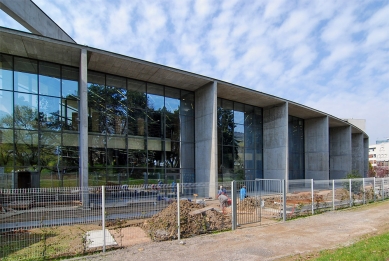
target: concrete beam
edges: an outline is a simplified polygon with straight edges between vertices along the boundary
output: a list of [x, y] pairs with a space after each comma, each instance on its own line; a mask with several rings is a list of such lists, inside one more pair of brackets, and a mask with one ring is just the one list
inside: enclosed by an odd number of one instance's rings
[[75, 43], [75, 41], [63, 30], [49, 17], [36, 5], [30, 0], [0, 0], [0, 8], [6, 13], [22, 25], [32, 33], [68, 42]]
[[329, 136], [328, 117], [321, 117], [319, 118], [305, 120], [304, 131], [305, 153], [305, 175], [306, 179], [310, 179], [321, 180], [329, 179]]
[[288, 180], [288, 171], [289, 173], [288, 162], [288, 103], [282, 103], [277, 106], [265, 107], [263, 110], [263, 142], [264, 164], [264, 179], [283, 179]]
[[346, 174], [351, 172], [352, 168], [351, 161], [352, 163], [352, 157], [351, 134], [351, 126], [343, 127], [330, 128], [329, 130], [330, 146], [329, 144], [330, 152], [330, 179], [340, 179], [345, 178]]
[[215, 80], [214, 82], [207, 84], [199, 89], [195, 93], [195, 169], [196, 184], [204, 182], [210, 184], [208, 193], [210, 197], [215, 197], [217, 194], [217, 183], [218, 179], [217, 172], [217, 83]]

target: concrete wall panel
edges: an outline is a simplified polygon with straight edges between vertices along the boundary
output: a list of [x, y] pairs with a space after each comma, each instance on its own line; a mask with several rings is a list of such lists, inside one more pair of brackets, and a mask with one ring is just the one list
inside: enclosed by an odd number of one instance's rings
[[366, 177], [368, 177], [369, 167], [369, 138], [364, 138], [364, 172], [363, 176]]
[[330, 128], [329, 132], [330, 144], [330, 179], [341, 179], [345, 177], [352, 169], [352, 157], [351, 134], [351, 126], [343, 127]]
[[264, 108], [263, 113], [263, 141], [264, 163], [264, 179], [288, 179], [288, 107], [286, 102], [277, 106]]
[[209, 194], [208, 196], [215, 197], [217, 193], [217, 83], [213, 82], [202, 87], [195, 92], [195, 171], [196, 183], [205, 182], [210, 183]]
[[364, 168], [365, 170], [364, 162], [369, 158], [363, 158], [365, 157], [364, 138], [362, 133], [355, 133], [357, 134], [352, 134], [352, 170], [358, 172], [362, 177], [364, 174]]
[[322, 118], [317, 118], [305, 120], [304, 131], [305, 153], [305, 175], [306, 179], [317, 179], [321, 180], [329, 178], [329, 138], [328, 117], [320, 117]]

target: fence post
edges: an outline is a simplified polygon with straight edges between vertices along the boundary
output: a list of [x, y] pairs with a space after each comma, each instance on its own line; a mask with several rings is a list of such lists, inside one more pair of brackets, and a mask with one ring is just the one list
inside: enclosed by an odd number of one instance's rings
[[312, 209], [312, 215], [314, 215], [314, 181], [315, 180], [311, 179], [311, 201], [312, 205], [311, 203], [312, 207], [311, 207]]
[[374, 202], [376, 202], [376, 196], [375, 189], [376, 183], [376, 179], [377, 178], [373, 177], [373, 190], [374, 198]]
[[105, 187], [103, 184], [102, 189], [102, 221], [103, 237], [103, 252], [105, 252], [106, 248], [106, 243], [105, 226]]
[[236, 195], [237, 195], [236, 190], [237, 190], [236, 181], [232, 181], [231, 184], [231, 196], [232, 218], [232, 230], [234, 230], [236, 229], [238, 224], [237, 221], [237, 210], [236, 206], [237, 202]]
[[352, 191], [352, 188], [351, 190], [352, 182], [350, 178], [349, 181], [349, 196], [350, 204], [349, 204], [351, 208], [352, 206], [352, 193], [351, 195]]
[[384, 178], [381, 178], [381, 185], [382, 189], [381, 187], [382, 191], [382, 200], [386, 199], [383, 197], [385, 196], [384, 191]]
[[332, 180], [332, 193], [333, 191], [332, 196], [333, 210], [335, 210], [335, 180]]
[[180, 183], [177, 183], [177, 224], [178, 232], [177, 230], [178, 235], [178, 239], [180, 242]]
[[283, 220], [285, 223], [286, 219], [286, 184], [285, 179], [282, 179], [282, 184], [281, 188], [283, 196]]
[[366, 200], [364, 199], [366, 199], [365, 194], [365, 178], [363, 178], [363, 204], [366, 204]]

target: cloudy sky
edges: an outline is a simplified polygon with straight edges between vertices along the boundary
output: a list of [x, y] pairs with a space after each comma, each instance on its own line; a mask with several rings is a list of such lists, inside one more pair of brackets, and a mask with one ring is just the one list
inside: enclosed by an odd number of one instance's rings
[[[65, 0], [33, 0], [46, 13], [78, 43], [177, 68], [211, 77], [288, 99], [331, 114], [339, 118], [366, 119], [366, 130], [372, 145], [378, 139], [389, 138], [389, 0], [345, 0], [341, 1], [329, 0], [302, 1], [290, 0], [165, 0], [97, 0], [93, 1]], [[22, 28], [0, 11], [0, 25], [17, 29]]]

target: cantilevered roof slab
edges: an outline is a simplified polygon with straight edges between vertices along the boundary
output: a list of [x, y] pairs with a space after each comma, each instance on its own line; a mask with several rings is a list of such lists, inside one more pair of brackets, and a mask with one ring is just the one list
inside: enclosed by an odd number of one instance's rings
[[0, 52], [20, 56], [36, 59], [68, 65], [73, 66], [79, 66], [80, 56], [80, 49], [77, 45], [41, 36], [18, 31], [2, 27], [0, 27]]
[[266, 94], [253, 90], [236, 85], [224, 82], [218, 81], [217, 90], [217, 96], [221, 98], [243, 103], [259, 107], [266, 107], [276, 105], [286, 101], [286, 100], [273, 96]]
[[88, 48], [88, 69], [136, 79], [169, 86], [191, 91], [194, 91], [204, 85], [214, 80], [213, 79], [164, 66], [113, 53], [107, 52], [92, 48]]

